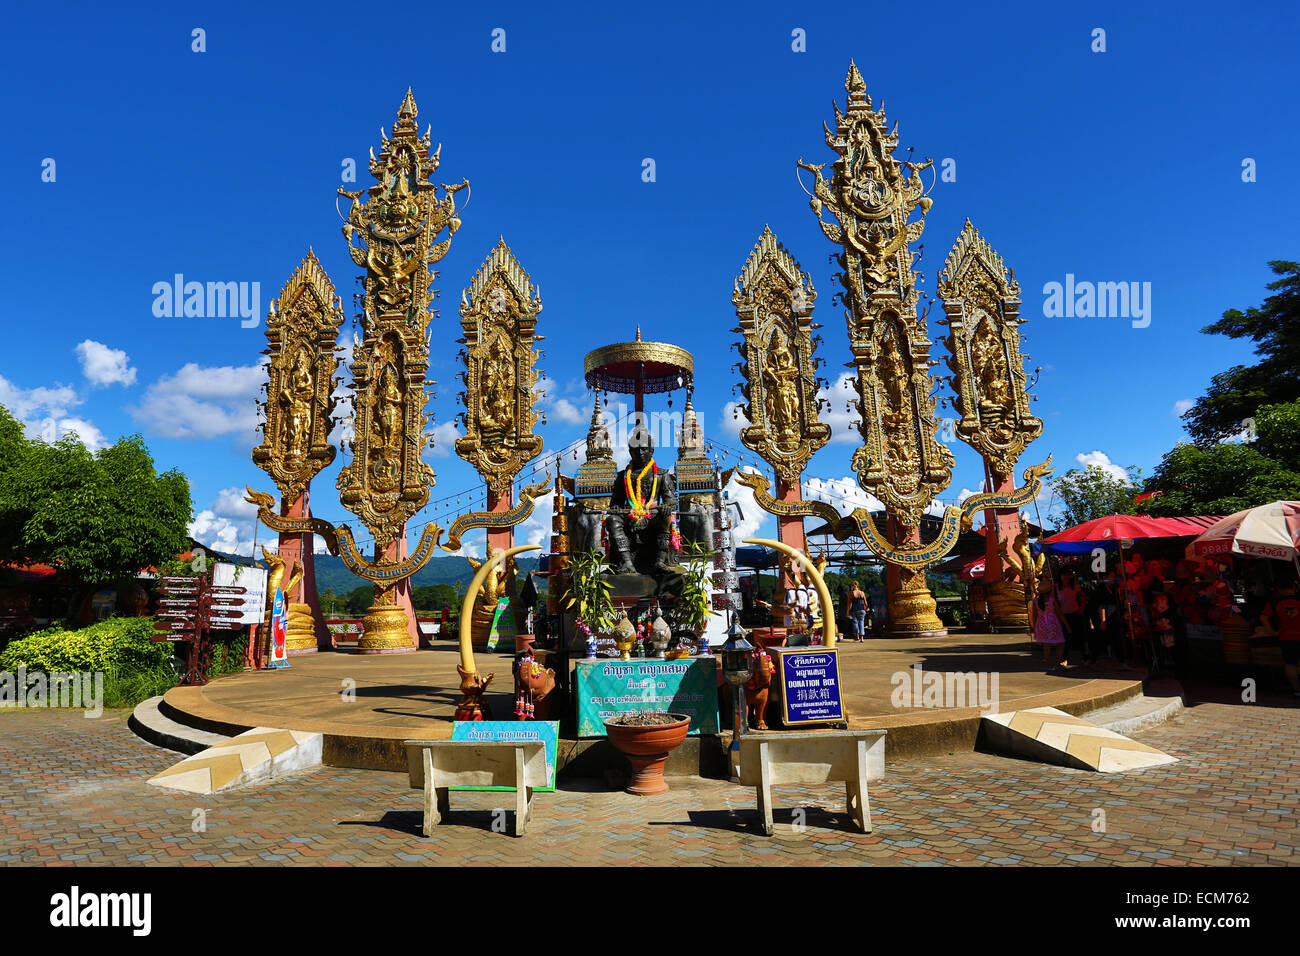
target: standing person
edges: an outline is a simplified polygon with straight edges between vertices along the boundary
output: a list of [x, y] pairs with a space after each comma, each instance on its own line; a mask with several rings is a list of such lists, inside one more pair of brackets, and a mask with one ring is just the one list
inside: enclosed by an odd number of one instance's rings
[[1058, 613], [1057, 601], [1053, 590], [1050, 585], [1039, 593], [1036, 600], [1038, 611], [1035, 622], [1033, 638], [1034, 642], [1042, 645], [1048, 672], [1058, 671], [1062, 660], [1068, 626], [1064, 624]]
[[868, 597], [861, 589], [858, 580], [851, 581], [851, 586], [848, 596], [848, 606], [849, 614], [853, 624], [854, 639], [858, 642], [862, 642], [865, 638], [865, 631], [868, 608]]
[[1113, 571], [1106, 574], [1101, 584], [1094, 592], [1094, 604], [1097, 610], [1097, 631], [1105, 635], [1104, 640], [1108, 656], [1116, 662], [1122, 665], [1125, 660], [1123, 641], [1123, 621], [1120, 591]]
[[1292, 688], [1294, 696], [1300, 697], [1300, 628], [1300, 600], [1296, 594], [1296, 584], [1293, 579], [1278, 585], [1275, 598], [1264, 610], [1278, 636], [1283, 658], [1286, 677]]
[[1076, 666], [1086, 662], [1089, 655], [1086, 643], [1086, 594], [1076, 581], [1074, 572], [1066, 569], [1061, 576], [1061, 581], [1055, 593], [1058, 612], [1062, 620], [1066, 632], [1069, 636], [1067, 654], [1069, 665]]

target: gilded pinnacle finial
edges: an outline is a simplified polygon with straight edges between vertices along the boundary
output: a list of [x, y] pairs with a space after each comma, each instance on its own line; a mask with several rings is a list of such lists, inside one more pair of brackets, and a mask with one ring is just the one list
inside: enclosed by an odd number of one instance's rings
[[641, 328], [639, 323], [636, 328], [636, 332], [635, 341], [640, 342], [641, 340]]
[[850, 102], [857, 100], [866, 100], [866, 84], [854, 61], [851, 59], [849, 71], [846, 78], [845, 87]]
[[418, 109], [414, 100], [412, 88], [409, 86], [398, 112], [399, 120], [408, 120], [413, 121], [418, 115]]

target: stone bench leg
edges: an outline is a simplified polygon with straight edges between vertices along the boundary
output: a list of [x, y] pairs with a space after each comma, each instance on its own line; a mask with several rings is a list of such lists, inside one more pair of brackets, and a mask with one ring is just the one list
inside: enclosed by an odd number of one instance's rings
[[432, 831], [442, 820], [442, 816], [449, 811], [449, 789], [445, 787], [435, 789], [431, 750], [425, 749], [423, 753], [424, 777], [424, 809], [423, 836], [432, 836]]
[[872, 828], [868, 793], [866, 741], [860, 739], [857, 744], [857, 764], [856, 779], [846, 780], [847, 811], [863, 832], [871, 832]]
[[515, 748], [515, 776], [516, 798], [515, 836], [519, 837], [524, 835], [532, 807], [533, 789], [524, 785], [526, 778], [525, 753], [523, 748]]
[[773, 808], [771, 786], [771, 772], [768, 749], [768, 745], [765, 741], [759, 745], [760, 782], [756, 788], [758, 808], [761, 819], [762, 829], [765, 835], [772, 836], [774, 832]]

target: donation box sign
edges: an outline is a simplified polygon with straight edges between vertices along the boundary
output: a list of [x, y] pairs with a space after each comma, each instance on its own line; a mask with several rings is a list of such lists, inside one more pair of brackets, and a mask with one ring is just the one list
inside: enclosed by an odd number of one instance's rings
[[717, 660], [711, 656], [681, 659], [585, 660], [577, 663], [578, 737], [598, 737], [606, 735], [604, 720], [622, 713], [644, 711], [678, 713], [691, 717], [689, 734], [717, 734], [718, 728]]
[[774, 649], [779, 661], [777, 669], [782, 689], [783, 722], [787, 725], [839, 722], [844, 719], [844, 711], [841, 697], [837, 649], [820, 648]]

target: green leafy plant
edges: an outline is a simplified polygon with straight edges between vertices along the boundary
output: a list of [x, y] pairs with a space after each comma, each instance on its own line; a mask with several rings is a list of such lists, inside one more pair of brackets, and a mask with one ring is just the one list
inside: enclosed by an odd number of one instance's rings
[[154, 622], [152, 618], [111, 618], [78, 630], [66, 630], [60, 627], [46, 629], [11, 642], [0, 656], [0, 670], [11, 671], [21, 665], [32, 671], [100, 671], [118, 673], [148, 670], [165, 662], [172, 652], [167, 644], [153, 642]]
[[684, 549], [685, 558], [680, 590], [674, 606], [674, 623], [677, 628], [699, 633], [707, 625], [709, 618], [718, 612], [712, 610], [712, 573], [708, 559], [712, 552], [697, 542], [689, 542]]
[[172, 650], [170, 644], [153, 642], [154, 624], [153, 618], [113, 618], [79, 629], [49, 628], [15, 640], [0, 654], [0, 671], [14, 671], [21, 666], [31, 673], [104, 673], [104, 707], [132, 707], [144, 700], [164, 693], [176, 684], [176, 677], [167, 662]]
[[618, 620], [611, 598], [612, 584], [608, 576], [605, 556], [598, 550], [593, 549], [576, 555], [569, 564], [570, 587], [565, 596], [565, 606], [574, 610], [576, 618], [593, 631], [602, 632], [611, 630]]

